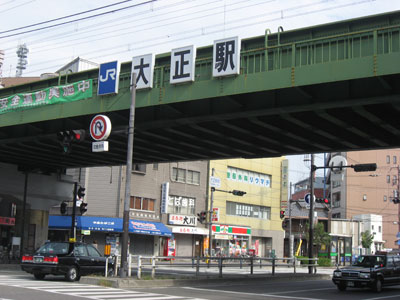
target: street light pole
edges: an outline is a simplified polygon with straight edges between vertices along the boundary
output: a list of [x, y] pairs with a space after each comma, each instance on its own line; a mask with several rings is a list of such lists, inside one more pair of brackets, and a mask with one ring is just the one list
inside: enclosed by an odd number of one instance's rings
[[312, 275], [313, 269], [313, 267], [309, 265], [313, 264], [313, 244], [314, 222], [314, 173], [315, 171], [313, 167], [314, 165], [314, 154], [311, 154], [311, 161], [310, 182], [310, 201], [309, 222], [309, 237], [308, 252], [309, 262], [308, 273]]
[[[211, 257], [212, 249], [212, 221], [213, 203], [213, 199], [214, 195], [215, 187], [211, 187], [210, 203], [209, 218], [209, 243], [208, 256]], [[211, 176], [214, 176], [215, 169], [213, 167]]]

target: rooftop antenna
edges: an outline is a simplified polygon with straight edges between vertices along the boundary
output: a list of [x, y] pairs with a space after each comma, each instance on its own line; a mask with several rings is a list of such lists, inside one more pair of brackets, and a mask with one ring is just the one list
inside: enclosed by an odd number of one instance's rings
[[21, 77], [22, 75], [23, 70], [25, 70], [28, 63], [27, 56], [29, 50], [25, 43], [18, 46], [16, 53], [18, 57], [18, 61], [16, 69], [16, 77]]

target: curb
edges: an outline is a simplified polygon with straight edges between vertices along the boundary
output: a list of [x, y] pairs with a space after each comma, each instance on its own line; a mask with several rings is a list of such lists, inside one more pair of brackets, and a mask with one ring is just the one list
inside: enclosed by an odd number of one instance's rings
[[85, 276], [80, 279], [81, 284], [82, 283], [103, 286], [117, 288], [141, 288], [164, 287], [184, 286], [203, 285], [217, 284], [220, 285], [236, 285], [245, 284], [250, 281], [254, 283], [255, 281], [270, 282], [285, 281], [283, 282], [292, 281], [317, 280], [331, 280], [331, 275], [325, 274], [278, 274], [274, 276], [264, 276], [266, 275], [258, 276], [255, 275], [251, 276], [238, 276], [221, 278], [215, 277], [200, 278], [180, 279], [153, 279], [147, 280], [132, 278], [115, 278], [97, 277]]

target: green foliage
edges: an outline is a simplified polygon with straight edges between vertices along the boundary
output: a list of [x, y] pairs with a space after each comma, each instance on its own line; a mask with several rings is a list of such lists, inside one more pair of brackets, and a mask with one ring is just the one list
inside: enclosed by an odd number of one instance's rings
[[308, 257], [304, 256], [296, 256], [297, 260], [298, 258], [300, 262], [300, 264], [308, 264]]
[[[314, 227], [313, 242], [314, 245], [318, 245], [320, 248], [320, 245], [324, 245], [329, 246], [329, 245], [331, 241], [331, 236], [326, 232], [325, 231], [323, 223], [318, 222]], [[306, 227], [306, 239], [309, 240], [309, 225], [307, 222]]]
[[324, 267], [330, 267], [331, 265], [331, 259], [329, 258], [325, 258], [326, 257], [322, 258], [319, 258], [318, 261], [318, 265]]
[[367, 230], [366, 231], [361, 233], [361, 239], [362, 247], [365, 248], [369, 249], [372, 243], [373, 243], [374, 235], [369, 232], [371, 231]]

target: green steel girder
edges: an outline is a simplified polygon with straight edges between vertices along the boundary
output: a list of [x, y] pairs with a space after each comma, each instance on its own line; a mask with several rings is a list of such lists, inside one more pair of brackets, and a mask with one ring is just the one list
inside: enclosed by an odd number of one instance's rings
[[[398, 115], [400, 104], [400, 11], [386, 14], [351, 20], [285, 32], [280, 32], [242, 41], [241, 62], [241, 72], [238, 76], [222, 78], [211, 78], [212, 47], [205, 47], [197, 50], [196, 69], [196, 80], [191, 84], [169, 85], [169, 53], [156, 56], [153, 89], [137, 91], [136, 104], [134, 160], [138, 163], [240, 157], [263, 157], [305, 153], [400, 147], [400, 127]], [[124, 63], [121, 67], [119, 94], [112, 96], [100, 97], [95, 94], [93, 98], [74, 102], [0, 114], [0, 161], [54, 170], [70, 167], [123, 164], [126, 156], [126, 130], [129, 116], [130, 94], [130, 63]], [[60, 156], [56, 133], [68, 129], [87, 129], [92, 117], [100, 113], [108, 115], [112, 121], [113, 131], [110, 137], [110, 153], [91, 153], [90, 140], [76, 146], [72, 154]], [[17, 93], [35, 91], [52, 86], [93, 78], [95, 91], [97, 87], [97, 69], [64, 76], [0, 90], [0, 98]]]

